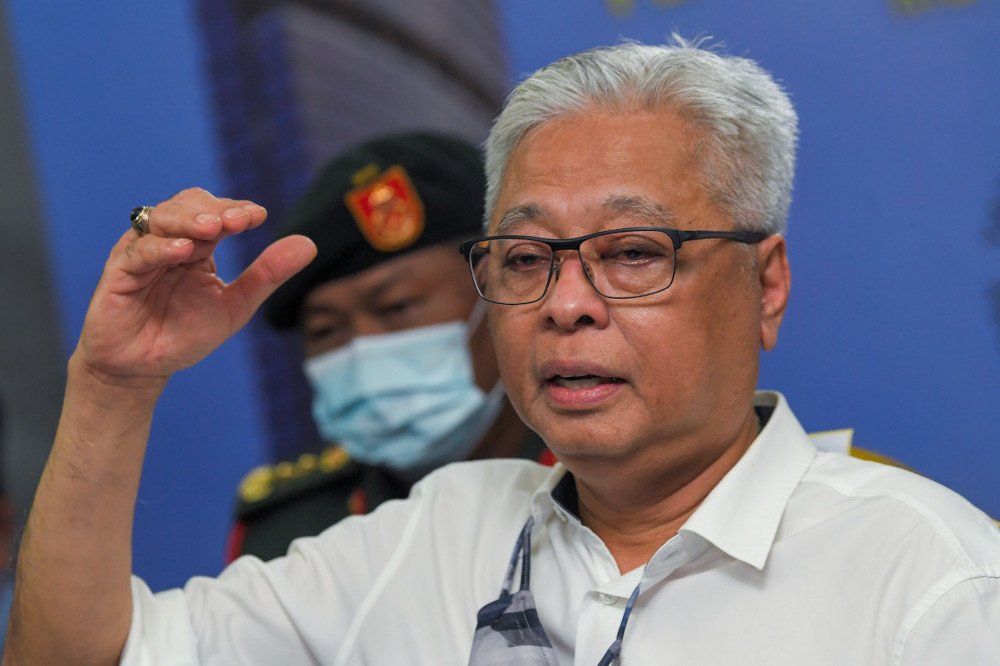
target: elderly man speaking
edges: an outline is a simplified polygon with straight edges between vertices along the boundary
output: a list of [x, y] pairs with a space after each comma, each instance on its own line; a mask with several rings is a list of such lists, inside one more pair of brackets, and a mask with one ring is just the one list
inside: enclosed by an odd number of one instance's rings
[[755, 392], [760, 350], [774, 347], [791, 286], [783, 229], [790, 198], [797, 128], [790, 100], [759, 66], [678, 41], [670, 46], [625, 45], [573, 55], [537, 72], [514, 90], [488, 139], [487, 234], [461, 247], [488, 311], [504, 384], [520, 417], [543, 438], [561, 463], [552, 468], [516, 459], [448, 465], [421, 481], [406, 500], [388, 502], [368, 516], [349, 518], [270, 562], [241, 557], [216, 579], [195, 578], [183, 589], [153, 594], [130, 573], [130, 524], [153, 407], [171, 374], [197, 362], [244, 324], [267, 295], [310, 260], [310, 241], [292, 236], [274, 243], [231, 285], [216, 277], [211, 253], [220, 239], [261, 223], [266, 212], [254, 204], [187, 190], [140, 216], [113, 249], [70, 363], [64, 412], [22, 547], [6, 664], [496, 664], [658, 664], [922, 664], [1000, 664], [1000, 533], [989, 518], [947, 489], [905, 471], [815, 450], [780, 393]]

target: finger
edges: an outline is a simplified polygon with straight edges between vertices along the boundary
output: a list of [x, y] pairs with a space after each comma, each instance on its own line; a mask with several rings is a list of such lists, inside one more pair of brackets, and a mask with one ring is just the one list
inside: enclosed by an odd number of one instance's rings
[[266, 248], [257, 258], [227, 289], [227, 297], [233, 298], [232, 307], [242, 309], [240, 315], [241, 323], [246, 323], [263, 302], [282, 284], [302, 269], [316, 257], [317, 250], [313, 241], [302, 235], [293, 235], [279, 239]]
[[196, 242], [185, 238], [166, 238], [150, 235], [138, 238], [130, 231], [124, 234], [113, 249], [107, 263], [106, 275], [117, 269], [124, 275], [133, 276], [143, 276], [165, 266], [176, 265], [190, 260], [196, 249]]
[[183, 237], [207, 240], [213, 239], [219, 235], [223, 229], [221, 214], [230, 207], [224, 202], [202, 188], [191, 188], [176, 194], [169, 199], [153, 207], [149, 214], [149, 233], [156, 236], [167, 237]]
[[204, 240], [220, 240], [225, 237], [260, 225], [266, 217], [266, 210], [251, 201], [219, 198], [200, 188], [189, 188], [152, 208], [149, 215], [149, 234], [167, 237], [180, 237]]
[[222, 200], [227, 206], [220, 216], [222, 224], [222, 230], [220, 237], [241, 233], [260, 225], [266, 217], [266, 210], [257, 204], [250, 202], [238, 204], [230, 200]]
[[203, 220], [208, 221], [210, 217], [220, 219], [223, 225], [222, 233], [227, 234], [239, 233], [247, 229], [257, 227], [266, 219], [267, 213], [263, 207], [249, 200], [217, 197], [201, 188], [190, 188], [177, 193], [168, 202], [196, 211], [203, 216]]
[[267, 212], [265, 208], [254, 202], [247, 200], [228, 200], [232, 207], [244, 210], [250, 215], [248, 229], [256, 228], [262, 224], [267, 219]]

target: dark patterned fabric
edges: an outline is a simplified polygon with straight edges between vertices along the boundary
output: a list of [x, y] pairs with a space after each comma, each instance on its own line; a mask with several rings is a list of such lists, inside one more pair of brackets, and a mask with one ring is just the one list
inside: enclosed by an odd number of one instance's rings
[[[499, 598], [479, 609], [470, 658], [469, 666], [558, 666], [559, 662], [539, 618], [530, 588], [530, 537], [535, 519], [529, 518], [519, 536], [511, 557]], [[629, 598], [615, 639], [596, 666], [616, 666], [621, 652], [625, 629], [641, 588], [641, 584], [636, 586]], [[520, 589], [511, 594], [519, 558], [521, 566]], [[560, 482], [564, 495], [568, 487]], [[571, 477], [568, 473], [563, 480]]]
[[[534, 519], [530, 517], [521, 532], [514, 549], [499, 598], [479, 610], [469, 666], [515, 666], [526, 665], [555, 666], [559, 663], [551, 644], [539, 620], [532, 595], [529, 589], [530, 577], [530, 534]], [[520, 589], [512, 594], [511, 590], [519, 556], [521, 563]]]

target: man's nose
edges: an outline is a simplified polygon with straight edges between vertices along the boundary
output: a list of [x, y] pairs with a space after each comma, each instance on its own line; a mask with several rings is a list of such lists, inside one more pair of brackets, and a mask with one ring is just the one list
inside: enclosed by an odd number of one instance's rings
[[600, 328], [606, 325], [609, 320], [607, 300], [597, 292], [587, 275], [587, 270], [578, 253], [567, 253], [555, 265], [548, 289], [542, 304], [542, 314], [559, 327], [568, 330], [586, 325], [594, 325]]

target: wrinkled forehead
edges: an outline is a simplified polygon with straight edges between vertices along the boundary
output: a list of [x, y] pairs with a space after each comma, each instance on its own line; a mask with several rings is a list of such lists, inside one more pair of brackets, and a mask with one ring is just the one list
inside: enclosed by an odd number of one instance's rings
[[[598, 218], [608, 220], [625, 218], [635, 223], [636, 226], [673, 226], [677, 221], [677, 215], [667, 206], [638, 193], [611, 194], [601, 201], [597, 207], [600, 214]], [[533, 203], [516, 205], [501, 212], [495, 223], [491, 225], [491, 232], [496, 235], [509, 234], [517, 234], [528, 228], [541, 225], [555, 217], [554, 213], [543, 206]], [[592, 231], [602, 231], [605, 227], [601, 226]]]
[[707, 198], [699, 155], [702, 133], [677, 114], [667, 109], [648, 112], [592, 114], [546, 122], [518, 142], [505, 166], [487, 230], [489, 234], [530, 233], [522, 230], [556, 221], [565, 231], [583, 234], [621, 226], [681, 226], [718, 217], [719, 209]]

